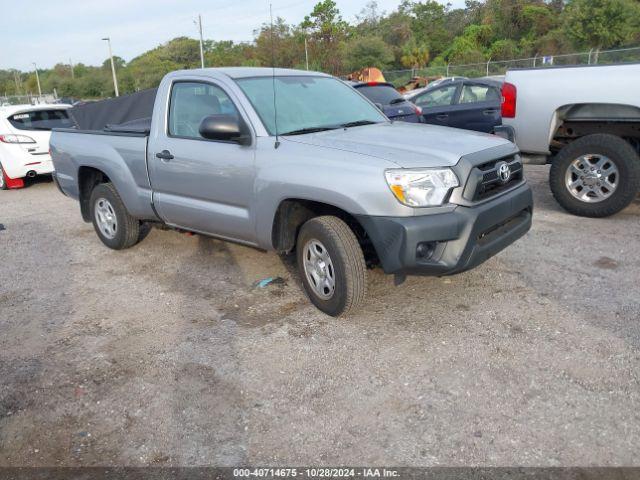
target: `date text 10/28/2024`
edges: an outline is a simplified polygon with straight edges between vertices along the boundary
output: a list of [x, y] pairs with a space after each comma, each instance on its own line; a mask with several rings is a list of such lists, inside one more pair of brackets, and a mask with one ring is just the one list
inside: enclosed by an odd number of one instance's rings
[[232, 475], [237, 478], [249, 478], [253, 477], [260, 478], [294, 477], [311, 478], [355, 478], [359, 477], [366, 478], [391, 478], [398, 477], [400, 473], [396, 470], [383, 468], [235, 468]]

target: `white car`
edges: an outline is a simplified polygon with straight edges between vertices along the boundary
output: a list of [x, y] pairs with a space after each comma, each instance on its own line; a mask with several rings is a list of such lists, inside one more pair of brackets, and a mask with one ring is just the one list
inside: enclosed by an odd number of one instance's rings
[[54, 169], [49, 152], [49, 141], [52, 128], [63, 127], [72, 127], [73, 123], [66, 110], [72, 106], [63, 104], [45, 104], [41, 105], [16, 105], [0, 107], [0, 189], [17, 188], [24, 186], [23, 178], [52, 173]]

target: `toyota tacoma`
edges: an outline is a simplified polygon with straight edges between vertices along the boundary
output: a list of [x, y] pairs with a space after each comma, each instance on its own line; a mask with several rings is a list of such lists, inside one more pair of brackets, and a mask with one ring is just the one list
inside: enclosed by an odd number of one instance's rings
[[[101, 242], [114, 250], [132, 247], [144, 237], [149, 225], [157, 224], [282, 253], [295, 252], [301, 280], [311, 301], [322, 311], [333, 316], [347, 314], [365, 301], [368, 268], [379, 266], [400, 281], [407, 275], [447, 276], [474, 268], [518, 239], [530, 229], [532, 217], [532, 193], [525, 180], [519, 152], [513, 143], [495, 136], [435, 126], [392, 122], [370, 101], [338, 79], [321, 73], [271, 68], [223, 68], [171, 72], [163, 79], [147, 112], [150, 118], [137, 118], [91, 130], [77, 128], [54, 130], [50, 143], [55, 170], [54, 179], [63, 193], [79, 201], [83, 220], [92, 223]], [[144, 108], [128, 109], [121, 105], [116, 112], [135, 110], [144, 114]]]

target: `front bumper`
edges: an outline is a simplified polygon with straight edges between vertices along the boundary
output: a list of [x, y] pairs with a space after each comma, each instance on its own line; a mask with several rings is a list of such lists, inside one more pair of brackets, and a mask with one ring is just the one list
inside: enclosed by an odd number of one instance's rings
[[531, 228], [533, 205], [532, 191], [526, 183], [489, 201], [473, 207], [458, 206], [452, 212], [411, 217], [387, 217], [359, 216], [358, 219], [371, 240], [385, 272], [389, 274], [398, 274], [440, 276], [456, 274], [474, 268], [502, 250], [524, 235]]

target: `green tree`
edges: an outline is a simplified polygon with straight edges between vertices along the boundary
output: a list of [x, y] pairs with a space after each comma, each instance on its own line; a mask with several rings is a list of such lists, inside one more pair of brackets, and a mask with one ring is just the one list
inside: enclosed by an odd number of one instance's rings
[[168, 42], [160, 47], [157, 52], [159, 59], [163, 61], [171, 62], [180, 66], [180, 68], [195, 68], [200, 67], [200, 52], [199, 41], [185, 37], [178, 37]]
[[213, 67], [246, 65], [258, 65], [259, 63], [255, 56], [255, 49], [253, 44], [245, 43], [235, 43], [232, 41], [221, 41], [217, 42], [207, 41], [205, 44], [205, 62], [206, 66]]
[[304, 39], [289, 25], [285, 23], [284, 19], [278, 17], [274, 23], [272, 28], [270, 24], [263, 24], [261, 28], [257, 33], [255, 44], [255, 57], [259, 64], [265, 66], [273, 66], [283, 68], [292, 68], [304, 59]]
[[463, 35], [459, 36], [454, 39], [450, 49], [447, 52], [448, 61], [453, 64], [458, 64], [481, 63], [487, 60], [485, 52], [493, 36], [493, 31], [491, 25], [471, 25], [465, 29]]
[[[126, 63], [124, 59], [118, 56], [113, 56], [114, 65], [117, 71], [125, 67]], [[110, 58], [106, 58], [102, 64], [102, 68], [108, 70], [110, 73], [111, 69], [111, 62]]]
[[358, 15], [356, 15], [357, 24], [355, 28], [357, 34], [363, 36], [376, 35], [380, 23], [385, 16], [379, 12], [377, 0], [369, 0], [365, 6]]
[[310, 53], [313, 60], [322, 70], [337, 74], [341, 72], [343, 65], [343, 59], [336, 53], [340, 50], [340, 46], [347, 37], [349, 26], [342, 18], [334, 0], [323, 0], [314, 6], [314, 8], [310, 15], [306, 16], [300, 27], [305, 34], [309, 34], [312, 40], [312, 44], [310, 47]]
[[522, 10], [522, 21], [525, 32], [532, 37], [539, 37], [544, 35], [557, 26], [557, 14], [549, 7], [545, 5], [526, 5]]
[[563, 13], [565, 20], [566, 33], [578, 46], [590, 48], [608, 48], [621, 45], [631, 40], [638, 33], [640, 13], [640, 4], [634, 0], [570, 0]]
[[430, 58], [430, 52], [428, 46], [423, 43], [419, 43], [414, 39], [412, 39], [403, 46], [401, 61], [403, 67], [410, 68], [422, 68], [426, 66]]
[[386, 69], [394, 62], [394, 55], [392, 49], [383, 40], [378, 37], [372, 36], [365, 37], [358, 37], [351, 40], [345, 44], [345, 49], [346, 65], [349, 71], [354, 71], [366, 67], [376, 67], [380, 69]]
[[[450, 43], [453, 37], [446, 27], [447, 7], [446, 7], [434, 0], [426, 0], [428, 1], [410, 4], [410, 9], [412, 17], [412, 30], [415, 38], [418, 44], [425, 44], [429, 46], [435, 56], [444, 51]], [[405, 4], [406, 9], [409, 4]]]
[[498, 40], [492, 43], [489, 49], [489, 57], [493, 60], [507, 60], [516, 58], [520, 55], [520, 51], [517, 43], [514, 40], [507, 39], [503, 40]]

